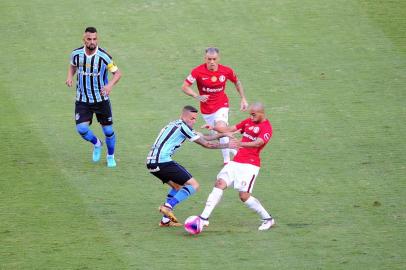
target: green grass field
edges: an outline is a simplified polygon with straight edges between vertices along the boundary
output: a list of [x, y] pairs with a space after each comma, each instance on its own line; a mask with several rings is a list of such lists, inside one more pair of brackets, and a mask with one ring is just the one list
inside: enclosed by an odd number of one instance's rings
[[[0, 84], [1, 144], [0, 169], [0, 269], [325, 269], [406, 269], [406, 2], [398, 0], [321, 0], [181, 1], [177, 0], [97, 1], [18, 1], [4, 0], [0, 3], [1, 63]], [[158, 228], [158, 209], [168, 189], [144, 169], [145, 157], [157, 133], [170, 120], [177, 119], [181, 106], [197, 102], [181, 93], [180, 87], [191, 68], [202, 62], [204, 47], [217, 45], [222, 51], [222, 63], [234, 67], [244, 85], [249, 102], [260, 101], [265, 103], [274, 128], [274, 137], [262, 154], [263, 166], [253, 193], [277, 219], [278, 225], [274, 230], [259, 233], [256, 228], [260, 223], [257, 216], [240, 203], [235, 191], [229, 189], [212, 216], [210, 227], [197, 237], [191, 237], [181, 228]], [[110, 52], [124, 75], [111, 94], [117, 138], [117, 169], [107, 169], [104, 163], [91, 163], [91, 146], [77, 135], [73, 119], [74, 90], [64, 85], [70, 52], [81, 45], [82, 31], [91, 24], [99, 29], [100, 45]], [[189, 169], [201, 184], [201, 191], [178, 207], [175, 213], [182, 219], [201, 212], [222, 163], [220, 152], [204, 149], [195, 144], [186, 143], [174, 158]], [[230, 84], [227, 90], [231, 101], [231, 123], [247, 116], [238, 110], [239, 98]], [[101, 136], [101, 129], [95, 124], [92, 129]]]

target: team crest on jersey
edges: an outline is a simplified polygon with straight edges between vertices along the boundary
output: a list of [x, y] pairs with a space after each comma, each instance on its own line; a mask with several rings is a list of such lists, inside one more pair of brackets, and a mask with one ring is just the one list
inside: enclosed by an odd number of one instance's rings
[[247, 184], [247, 182], [246, 181], [242, 181], [241, 184], [244, 188]]
[[224, 82], [226, 79], [224, 75], [221, 75], [219, 78], [220, 83], [221, 82]]
[[259, 131], [259, 127], [254, 127], [253, 130], [254, 133], [258, 133]]
[[216, 76], [212, 76], [211, 79], [212, 82], [216, 82], [217, 81], [217, 77]]

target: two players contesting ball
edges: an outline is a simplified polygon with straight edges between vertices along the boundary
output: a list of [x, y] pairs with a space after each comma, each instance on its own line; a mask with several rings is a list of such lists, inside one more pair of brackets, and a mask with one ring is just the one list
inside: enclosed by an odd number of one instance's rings
[[[251, 195], [260, 167], [260, 153], [272, 136], [272, 127], [265, 115], [264, 106], [260, 103], [253, 103], [249, 108], [250, 117], [233, 126], [214, 127], [210, 125], [204, 126], [219, 133], [212, 135], [206, 135], [198, 134], [192, 129], [197, 117], [197, 109], [190, 106], [184, 106], [180, 119], [169, 123], [160, 133], [155, 141], [147, 158], [147, 168], [152, 174], [171, 187], [167, 196], [165, 203], [160, 206], [159, 210], [164, 215], [160, 223], [161, 227], [181, 226], [173, 212], [175, 206], [195, 193], [200, 185], [185, 168], [172, 160], [172, 155], [181, 145], [187, 139], [208, 148], [215, 149], [234, 148], [239, 150], [234, 159], [224, 166], [217, 176], [217, 180], [213, 189], [207, 199], [205, 207], [199, 218], [193, 220], [200, 224], [198, 228], [208, 226], [211, 213], [219, 202], [226, 187], [232, 187], [238, 190], [241, 201], [249, 208], [258, 213], [263, 221], [258, 230], [267, 230], [274, 226], [275, 221], [258, 200]], [[230, 137], [238, 131], [242, 134], [242, 140], [231, 139], [227, 144], [208, 142], [225, 136]]]

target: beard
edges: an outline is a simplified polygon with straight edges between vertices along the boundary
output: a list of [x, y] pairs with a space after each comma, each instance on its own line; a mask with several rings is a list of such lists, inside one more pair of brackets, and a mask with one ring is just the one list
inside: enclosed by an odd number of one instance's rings
[[90, 45], [85, 47], [87, 48], [87, 49], [91, 51], [95, 50], [96, 49], [96, 45]]

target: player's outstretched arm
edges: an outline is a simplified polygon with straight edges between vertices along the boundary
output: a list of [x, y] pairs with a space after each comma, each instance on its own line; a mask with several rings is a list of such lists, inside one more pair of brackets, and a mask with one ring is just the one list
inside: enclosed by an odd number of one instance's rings
[[235, 130], [237, 131], [223, 133], [209, 134], [200, 134], [205, 140], [210, 141], [217, 140], [224, 137], [234, 138], [234, 134], [238, 132], [239, 132], [239, 130]]
[[211, 142], [206, 140], [202, 137], [201, 137], [194, 141], [194, 142], [206, 148], [211, 149], [218, 149], [233, 148], [237, 148], [237, 142], [234, 140], [230, 140], [230, 142], [229, 143], [225, 143]]
[[238, 130], [236, 126], [212, 126], [208, 124], [204, 124], [206, 125], [201, 126], [201, 128], [206, 128], [204, 129], [213, 130], [222, 133], [236, 133]]
[[239, 147], [248, 148], [257, 148], [261, 147], [265, 143], [262, 138], [258, 138], [254, 141], [250, 142], [243, 142], [239, 141], [238, 144]]

